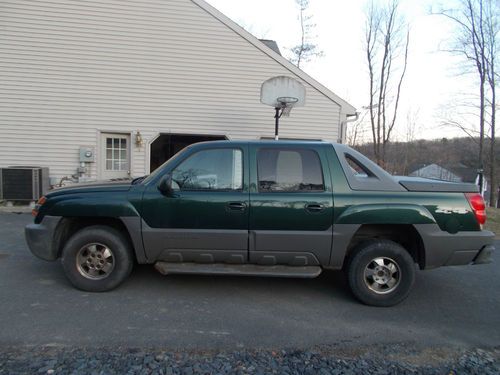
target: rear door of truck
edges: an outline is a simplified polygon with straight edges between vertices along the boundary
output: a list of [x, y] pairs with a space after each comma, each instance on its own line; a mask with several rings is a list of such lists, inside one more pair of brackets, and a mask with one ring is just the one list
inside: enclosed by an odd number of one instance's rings
[[249, 249], [250, 263], [266, 265], [281, 264], [299, 266], [323, 265], [328, 264], [332, 245], [333, 201], [330, 173], [324, 148], [320, 143], [297, 142], [268, 143], [250, 143], [250, 188]]

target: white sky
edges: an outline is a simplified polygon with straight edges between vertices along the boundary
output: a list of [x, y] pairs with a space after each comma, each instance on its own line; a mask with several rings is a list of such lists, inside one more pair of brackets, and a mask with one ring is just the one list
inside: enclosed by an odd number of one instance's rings
[[[404, 139], [407, 113], [418, 112], [417, 138], [435, 138], [461, 136], [465, 134], [456, 129], [439, 126], [443, 111], [465, 93], [475, 93], [471, 77], [457, 74], [464, 61], [439, 50], [452, 33], [452, 25], [441, 17], [428, 15], [430, 6], [437, 3], [431, 0], [401, 0], [401, 11], [411, 27], [409, 62], [402, 94], [397, 133], [397, 138]], [[300, 67], [310, 75], [356, 107], [360, 112], [368, 103], [368, 86], [366, 60], [363, 50], [365, 0], [310, 0], [310, 13], [316, 26], [316, 41], [320, 49], [324, 51], [324, 56]], [[210, 4], [241, 25], [257, 37], [276, 40], [284, 55], [287, 49], [299, 43], [300, 33], [298, 19], [298, 10], [294, 0], [207, 0]]]

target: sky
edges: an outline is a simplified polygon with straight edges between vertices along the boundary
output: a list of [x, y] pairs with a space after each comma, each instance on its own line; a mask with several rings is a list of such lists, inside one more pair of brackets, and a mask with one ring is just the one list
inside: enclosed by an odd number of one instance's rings
[[[453, 33], [453, 25], [442, 17], [430, 14], [429, 10], [438, 3], [434, 0], [401, 0], [400, 5], [401, 12], [410, 27], [410, 45], [407, 72], [402, 91], [400, 110], [395, 137], [401, 140], [406, 138], [406, 130], [407, 118], [411, 117], [416, 124], [415, 138], [440, 138], [466, 135], [458, 129], [441, 125], [444, 118], [454, 111], [453, 105], [469, 93], [474, 93], [474, 82], [472, 76], [460, 74], [464, 63], [461, 59], [443, 51]], [[368, 104], [368, 82], [366, 59], [363, 47], [366, 0], [341, 1], [337, 0], [310, 0], [309, 14], [316, 25], [313, 35], [317, 35], [315, 41], [324, 55], [300, 67], [307, 73], [354, 106], [361, 112]], [[258, 38], [272, 39], [277, 42], [283, 54], [300, 40], [300, 25], [298, 19], [298, 8], [293, 0], [207, 0], [210, 4], [245, 28]], [[445, 8], [451, 4], [444, 1], [439, 4]]]

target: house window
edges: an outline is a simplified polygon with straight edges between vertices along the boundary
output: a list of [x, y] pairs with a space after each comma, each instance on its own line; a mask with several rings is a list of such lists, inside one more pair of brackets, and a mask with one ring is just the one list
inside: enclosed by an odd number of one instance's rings
[[106, 137], [106, 170], [111, 171], [124, 171], [128, 170], [128, 160], [127, 153], [128, 147], [126, 138], [118, 138]]

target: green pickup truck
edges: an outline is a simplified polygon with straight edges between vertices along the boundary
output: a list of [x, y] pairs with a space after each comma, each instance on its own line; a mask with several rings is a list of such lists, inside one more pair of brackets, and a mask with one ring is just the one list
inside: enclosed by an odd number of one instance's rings
[[135, 263], [152, 264], [163, 274], [217, 274], [313, 278], [325, 270], [344, 270], [354, 296], [365, 304], [379, 306], [395, 305], [407, 297], [414, 282], [416, 268], [429, 269], [442, 266], [489, 263], [493, 250], [494, 233], [481, 229], [486, 219], [484, 201], [473, 184], [450, 183], [418, 178], [392, 176], [361, 154], [344, 145], [324, 142], [286, 141], [215, 141], [195, 144], [185, 148], [148, 176], [125, 182], [76, 186], [54, 190], [39, 200], [34, 210], [34, 223], [26, 226], [26, 237], [30, 250], [39, 258], [52, 261], [61, 258], [65, 273], [72, 284], [79, 289], [98, 292], [113, 289], [126, 279]]

